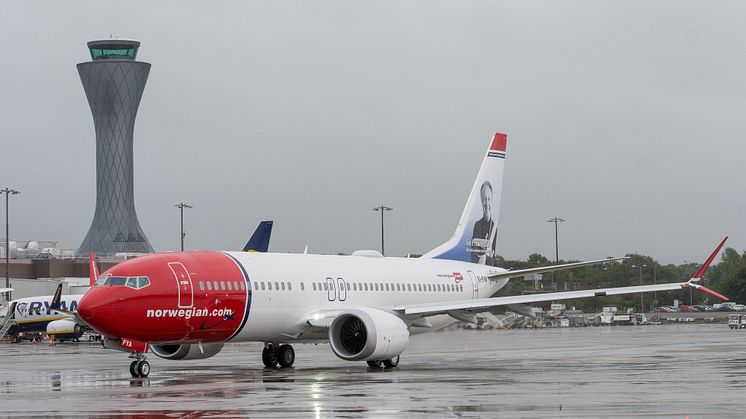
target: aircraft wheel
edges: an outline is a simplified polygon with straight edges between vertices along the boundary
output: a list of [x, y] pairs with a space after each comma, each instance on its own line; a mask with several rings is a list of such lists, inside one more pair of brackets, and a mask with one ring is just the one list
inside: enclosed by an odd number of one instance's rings
[[295, 357], [294, 348], [290, 345], [282, 345], [279, 349], [278, 360], [280, 367], [291, 367], [294, 363]]
[[144, 360], [137, 362], [137, 366], [136, 368], [139, 375], [139, 376], [144, 378], [148, 376], [150, 371], [150, 367], [148, 362]]
[[367, 361], [368, 366], [371, 368], [379, 369], [380, 368], [383, 366], [383, 361], [379, 360], [374, 360], [372, 361]]
[[276, 368], [278, 363], [278, 358], [277, 353], [269, 348], [265, 347], [262, 352], [262, 360], [266, 368]]
[[139, 373], [137, 371], [137, 361], [132, 361], [130, 365], [129, 370], [131, 374], [131, 376], [135, 378], [139, 377]]
[[400, 356], [396, 356], [396, 357], [389, 359], [383, 361], [384, 366], [387, 368], [393, 368], [398, 366], [400, 358]]

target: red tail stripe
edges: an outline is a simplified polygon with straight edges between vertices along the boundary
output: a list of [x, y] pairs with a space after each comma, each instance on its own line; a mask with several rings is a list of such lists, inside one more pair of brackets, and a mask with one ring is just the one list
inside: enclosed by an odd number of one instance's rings
[[490, 146], [489, 151], [497, 151], [504, 152], [506, 151], [507, 135], [503, 133], [495, 133], [492, 142]]

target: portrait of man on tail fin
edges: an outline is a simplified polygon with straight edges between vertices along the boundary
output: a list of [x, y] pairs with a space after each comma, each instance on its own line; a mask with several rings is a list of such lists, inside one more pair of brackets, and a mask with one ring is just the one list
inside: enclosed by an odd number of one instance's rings
[[470, 249], [472, 262], [480, 264], [493, 265], [496, 248], [496, 241], [497, 225], [493, 217], [493, 209], [492, 205], [493, 197], [493, 188], [489, 181], [482, 182], [480, 190], [480, 195], [482, 207], [482, 218], [475, 222], [473, 232]]

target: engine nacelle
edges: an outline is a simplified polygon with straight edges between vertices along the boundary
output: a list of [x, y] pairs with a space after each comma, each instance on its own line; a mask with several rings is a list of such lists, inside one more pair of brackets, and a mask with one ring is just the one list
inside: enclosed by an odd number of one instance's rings
[[59, 339], [78, 339], [83, 333], [80, 325], [74, 321], [69, 319], [60, 319], [58, 320], [54, 320], [47, 324], [46, 333], [50, 336], [54, 336]]
[[332, 321], [329, 330], [329, 338], [332, 350], [341, 359], [352, 361], [384, 360], [394, 358], [404, 351], [409, 341], [409, 332], [405, 323], [396, 316], [380, 310], [369, 308], [346, 310]]
[[223, 343], [216, 343], [202, 344], [202, 351], [198, 344], [182, 344], [176, 343], [174, 344], [170, 344], [150, 345], [150, 349], [152, 353], [161, 358], [172, 360], [185, 360], [204, 359], [212, 357], [221, 351], [224, 345]]

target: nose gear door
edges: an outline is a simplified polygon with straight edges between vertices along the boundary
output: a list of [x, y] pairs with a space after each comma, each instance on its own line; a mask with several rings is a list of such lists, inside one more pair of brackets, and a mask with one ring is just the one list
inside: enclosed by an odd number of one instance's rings
[[174, 275], [176, 281], [178, 292], [178, 308], [189, 308], [193, 306], [193, 286], [191, 277], [182, 263], [178, 262], [170, 262], [168, 265]]

